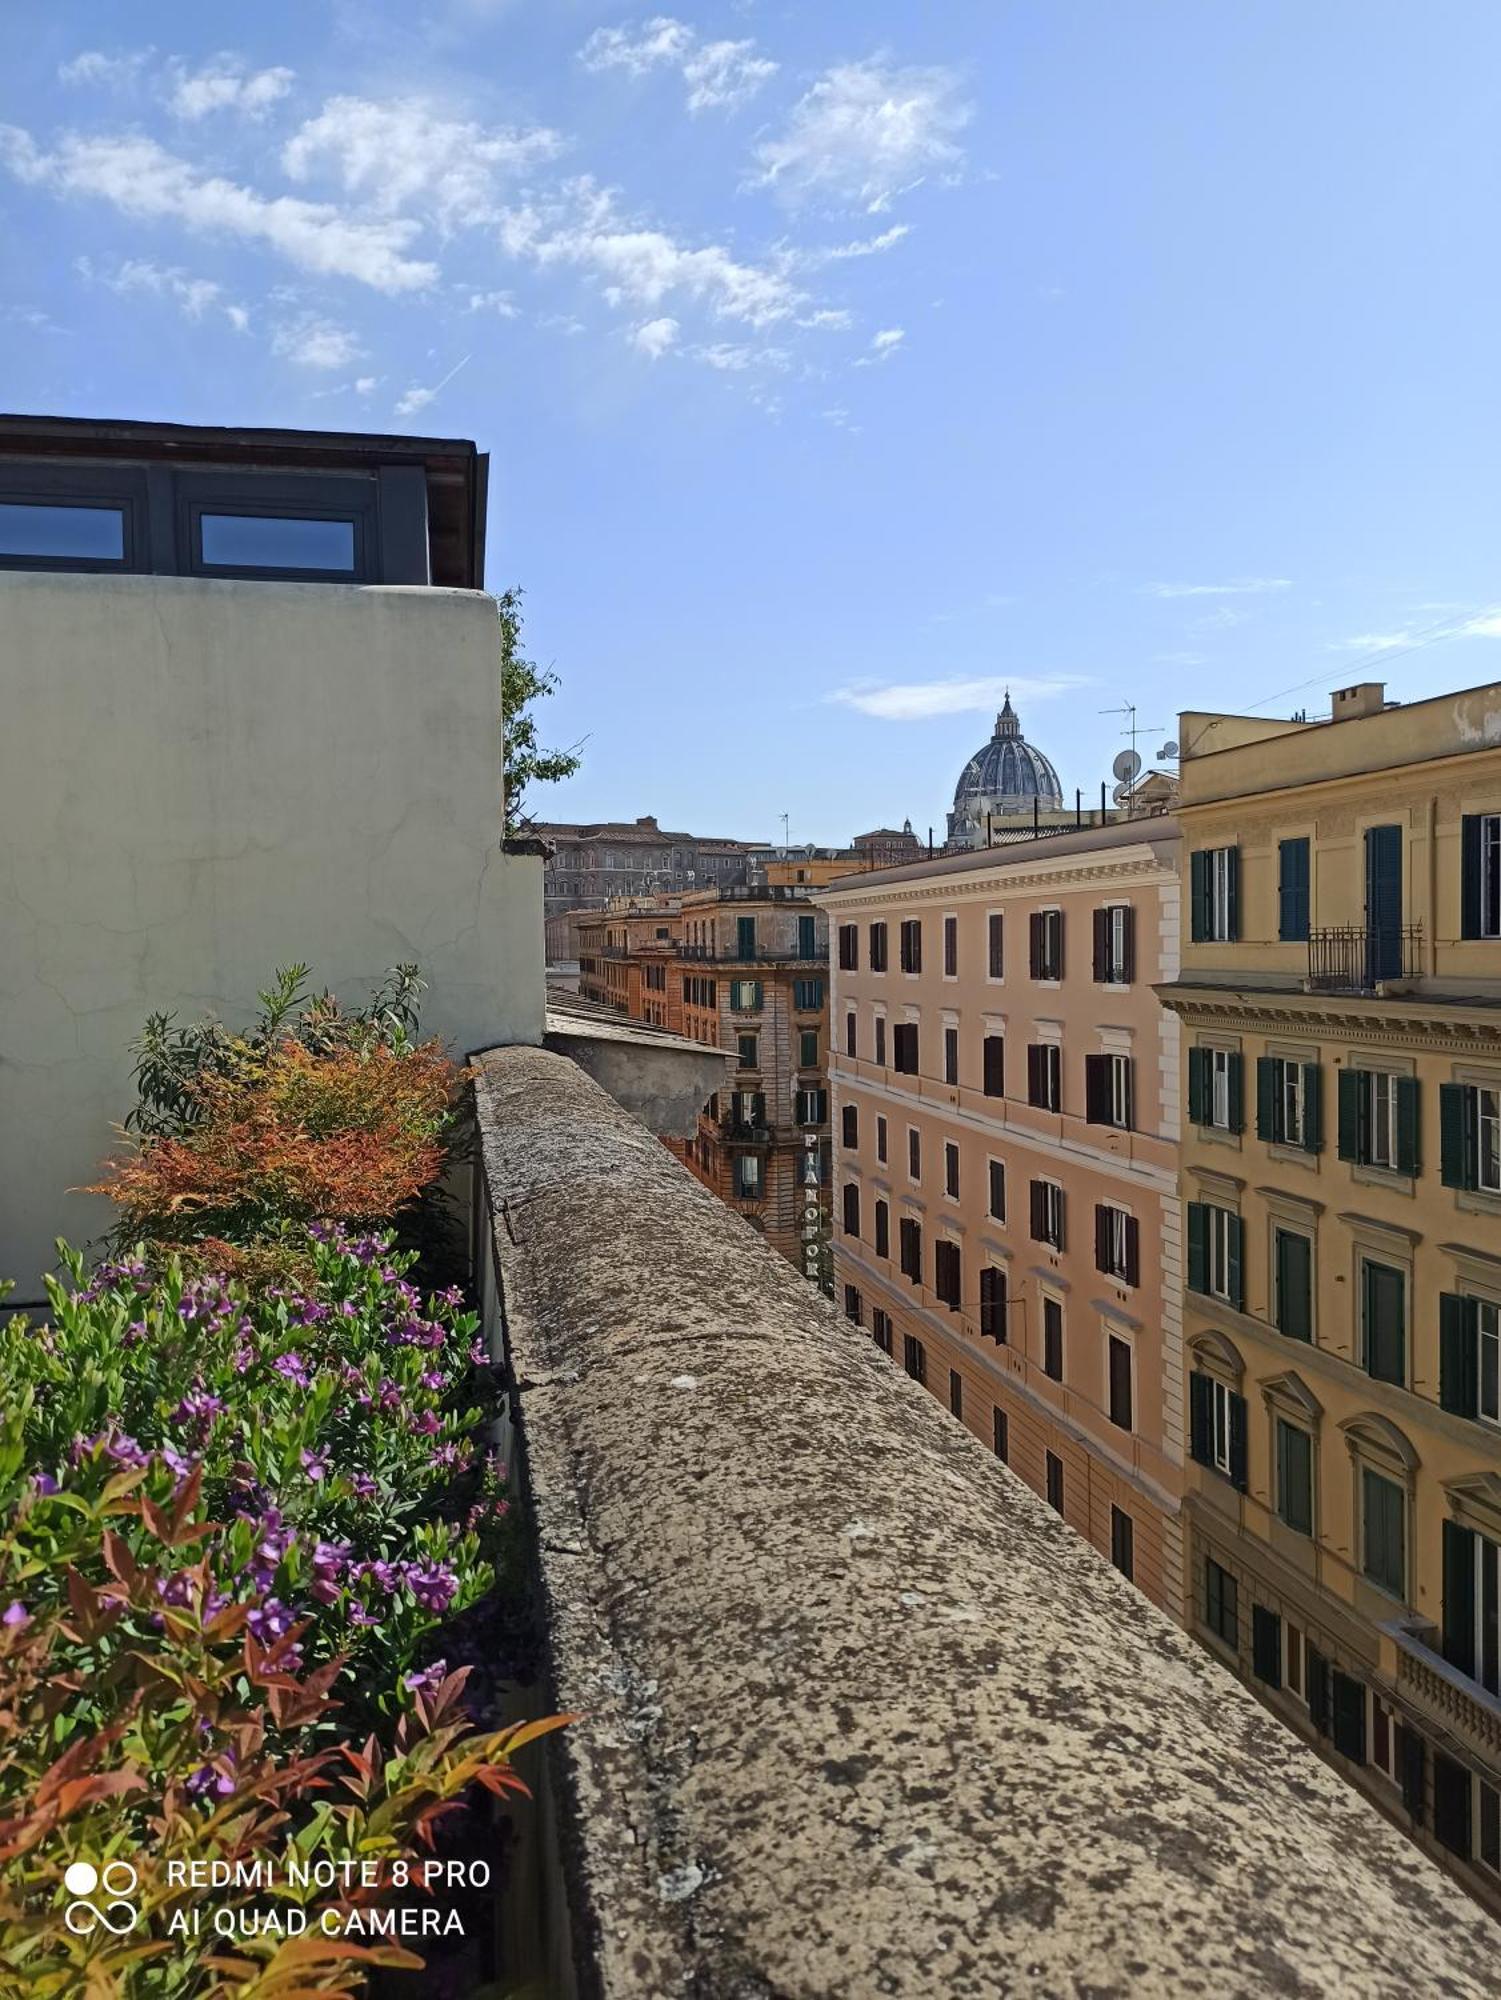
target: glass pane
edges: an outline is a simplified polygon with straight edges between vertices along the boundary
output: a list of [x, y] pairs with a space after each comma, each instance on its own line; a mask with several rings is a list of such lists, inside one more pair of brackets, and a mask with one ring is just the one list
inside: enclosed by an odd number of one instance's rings
[[124, 555], [124, 513], [121, 507], [65, 504], [0, 502], [0, 556], [16, 557], [121, 561]]
[[200, 519], [201, 560], [207, 565], [353, 572], [354, 564], [354, 525], [352, 521], [271, 516], [204, 513]]

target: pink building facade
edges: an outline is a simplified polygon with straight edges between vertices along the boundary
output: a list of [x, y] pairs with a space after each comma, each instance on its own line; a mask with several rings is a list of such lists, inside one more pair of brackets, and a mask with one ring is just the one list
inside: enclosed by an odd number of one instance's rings
[[1164, 817], [1063, 834], [847, 879], [818, 896], [830, 918], [835, 1297], [870, 1336], [1166, 1611], [1183, 1616], [1181, 1501], [1186, 1435], [1182, 1382], [1182, 1232], [1178, 1197], [1179, 1029], [1152, 989], [1176, 975], [1180, 945], [1177, 824]]

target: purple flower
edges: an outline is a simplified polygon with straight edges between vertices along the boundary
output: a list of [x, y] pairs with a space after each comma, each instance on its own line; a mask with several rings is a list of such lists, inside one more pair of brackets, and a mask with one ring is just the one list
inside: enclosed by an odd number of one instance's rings
[[[221, 1798], [231, 1796], [235, 1789], [234, 1768], [236, 1760], [234, 1750], [227, 1748], [218, 1763], [205, 1764], [191, 1774], [186, 1783], [186, 1789], [197, 1798], [211, 1793]], [[228, 1768], [219, 1769], [219, 1763]]]
[[38, 1495], [50, 1495], [55, 1494], [60, 1491], [59, 1483], [52, 1475], [45, 1473], [37, 1473], [34, 1477], [34, 1484]]
[[300, 1453], [301, 1464], [308, 1479], [314, 1482], [320, 1481], [325, 1477], [328, 1468], [326, 1459], [317, 1453], [304, 1449]]
[[429, 1369], [422, 1374], [419, 1379], [422, 1386], [431, 1391], [440, 1391], [445, 1387], [446, 1377], [440, 1369]]
[[377, 1481], [365, 1473], [355, 1473], [351, 1482], [354, 1494], [358, 1497], [364, 1499], [374, 1498], [379, 1490]]
[[277, 1357], [273, 1364], [273, 1369], [301, 1387], [307, 1387], [310, 1381], [302, 1357], [294, 1351], [288, 1351]]
[[427, 1669], [412, 1672], [405, 1676], [403, 1686], [412, 1693], [436, 1692], [447, 1674], [447, 1665], [443, 1659], [435, 1660]]
[[283, 1635], [294, 1623], [294, 1613], [280, 1599], [272, 1597], [250, 1611], [247, 1622], [252, 1635], [261, 1645], [266, 1645]]
[[442, 1420], [435, 1411], [425, 1410], [412, 1420], [411, 1428], [416, 1434], [430, 1436], [436, 1434], [442, 1429]]
[[19, 1600], [13, 1600], [0, 1617], [0, 1626], [12, 1629], [16, 1629], [30, 1622], [31, 1615], [24, 1604]]
[[408, 1563], [405, 1567], [405, 1583], [417, 1602], [427, 1609], [436, 1613], [446, 1612], [458, 1592], [458, 1579], [453, 1570], [445, 1565], [428, 1560], [421, 1563]]
[[490, 1357], [484, 1342], [481, 1338], [476, 1337], [471, 1344], [469, 1352], [469, 1362], [476, 1368], [488, 1365]]

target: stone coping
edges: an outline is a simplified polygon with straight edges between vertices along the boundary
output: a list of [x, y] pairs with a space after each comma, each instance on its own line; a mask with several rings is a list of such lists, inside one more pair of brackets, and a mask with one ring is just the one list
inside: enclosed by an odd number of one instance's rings
[[830, 1307], [573, 1063], [544, 1049], [513, 1047], [480, 1057], [476, 1099], [518, 1420], [519, 1474], [533, 1515], [549, 1650], [549, 1702], [586, 1715], [552, 1741], [578, 1992], [611, 2000], [827, 2000], [827, 1996], [1180, 1995], [1478, 1996], [1496, 1991], [1497, 1930], [1461, 1890]]

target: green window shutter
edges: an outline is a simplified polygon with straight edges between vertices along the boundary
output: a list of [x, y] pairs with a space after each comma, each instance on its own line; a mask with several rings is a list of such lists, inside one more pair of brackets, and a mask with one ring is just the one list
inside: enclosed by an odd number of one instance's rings
[[1311, 1244], [1306, 1237], [1291, 1231], [1278, 1230], [1276, 1237], [1277, 1325], [1285, 1336], [1306, 1341], [1311, 1338]]
[[1304, 1148], [1312, 1153], [1322, 1149], [1322, 1069], [1317, 1063], [1303, 1064], [1304, 1130]]
[[1231, 846], [1227, 852], [1226, 889], [1226, 937], [1231, 940], [1239, 940], [1238, 912], [1239, 894], [1239, 865], [1240, 859], [1238, 846]]
[[1189, 1203], [1187, 1208], [1188, 1230], [1188, 1289], [1202, 1294], [1207, 1291], [1208, 1264], [1208, 1221], [1206, 1205], [1199, 1203]]
[[1237, 1133], [1243, 1130], [1244, 1122], [1243, 1089], [1243, 1057], [1233, 1053], [1228, 1059], [1227, 1086], [1229, 1129]]
[[1329, 1697], [1330, 1668], [1326, 1657], [1310, 1643], [1306, 1648], [1306, 1690], [1311, 1722], [1319, 1733], [1328, 1735], [1330, 1726]]
[[1398, 1269], [1367, 1261], [1364, 1265], [1363, 1298], [1365, 1317], [1367, 1371], [1373, 1378], [1401, 1385], [1405, 1383], [1405, 1277]]
[[1229, 1444], [1230, 1478], [1233, 1485], [1243, 1492], [1247, 1485], [1247, 1455], [1248, 1409], [1245, 1396], [1233, 1393], [1229, 1399]]
[[1365, 1087], [1365, 1072], [1347, 1068], [1340, 1072], [1338, 1080], [1338, 1157], [1346, 1162], [1358, 1162], [1360, 1157], [1361, 1117]]
[[1441, 1293], [1440, 1298], [1440, 1402], [1442, 1409], [1467, 1417], [1478, 1415], [1478, 1301], [1459, 1294]]
[[1480, 938], [1482, 924], [1481, 882], [1482, 870], [1482, 815], [1463, 815], [1461, 823], [1461, 937], [1467, 939]]
[[1212, 1460], [1212, 1391], [1210, 1379], [1201, 1373], [1192, 1371], [1189, 1378], [1190, 1396], [1190, 1442], [1191, 1456], [1197, 1463], [1208, 1465]]
[[1280, 1065], [1274, 1057], [1257, 1057], [1256, 1070], [1257, 1091], [1256, 1134], [1261, 1141], [1269, 1143], [1276, 1139], [1276, 1114]]
[[1188, 1086], [1189, 1120], [1192, 1125], [1203, 1125], [1207, 1120], [1207, 1061], [1208, 1051], [1198, 1046], [1191, 1046], [1188, 1051]]
[[1400, 1767], [1402, 1795], [1405, 1808], [1418, 1824], [1422, 1824], [1425, 1815], [1426, 1767], [1424, 1739], [1419, 1733], [1402, 1725], [1397, 1726], [1397, 1747]]
[[1333, 1741], [1336, 1749], [1358, 1763], [1366, 1762], [1366, 1690], [1362, 1682], [1335, 1670], [1332, 1676]]
[[1475, 1613], [1475, 1534], [1454, 1521], [1447, 1518], [1443, 1523], [1443, 1652], [1446, 1660], [1464, 1674], [1473, 1676], [1475, 1669], [1476, 1620]]
[[1397, 1171], [1407, 1174], [1417, 1174], [1420, 1167], [1420, 1103], [1418, 1078], [1401, 1077], [1396, 1082]]
[[1277, 1425], [1278, 1512], [1287, 1526], [1297, 1532], [1307, 1535], [1312, 1534], [1312, 1444], [1308, 1433], [1278, 1418]]
[[1452, 1083], [1440, 1085], [1441, 1178], [1444, 1185], [1462, 1189], [1474, 1187], [1477, 1178], [1474, 1136], [1474, 1114], [1475, 1094], [1469, 1087]]
[[1233, 1215], [1228, 1218], [1226, 1227], [1227, 1247], [1227, 1290], [1229, 1301], [1237, 1311], [1244, 1310], [1243, 1263], [1244, 1223], [1241, 1217]]
[[1209, 856], [1206, 850], [1196, 850], [1190, 855], [1191, 903], [1191, 940], [1202, 941], [1209, 936]]
[[1274, 1689], [1281, 1687], [1281, 1619], [1277, 1614], [1260, 1605], [1254, 1605], [1252, 1610], [1253, 1656], [1253, 1671], [1258, 1678]]

